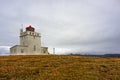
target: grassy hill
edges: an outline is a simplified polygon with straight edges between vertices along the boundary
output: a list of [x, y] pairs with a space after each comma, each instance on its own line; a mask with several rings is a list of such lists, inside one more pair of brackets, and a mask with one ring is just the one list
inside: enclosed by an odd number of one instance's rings
[[120, 80], [120, 58], [99, 58], [93, 57], [75, 56], [60, 56], [46, 55], [42, 55], [40, 56], [1, 56], [0, 59], [0, 80]]

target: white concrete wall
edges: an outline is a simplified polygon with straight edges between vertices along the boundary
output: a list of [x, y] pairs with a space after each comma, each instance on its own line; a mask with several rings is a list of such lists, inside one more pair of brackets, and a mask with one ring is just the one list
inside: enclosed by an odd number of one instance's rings
[[16, 46], [11, 47], [10, 50], [11, 55], [22, 55], [26, 54], [27, 48], [27, 46], [16, 45]]
[[27, 31], [23, 32], [22, 28], [20, 31], [20, 45], [17, 45], [10, 48], [10, 52], [11, 54], [22, 55], [35, 55], [48, 54], [48, 48], [46, 47], [41, 47], [41, 37], [40, 33], [29, 31]]

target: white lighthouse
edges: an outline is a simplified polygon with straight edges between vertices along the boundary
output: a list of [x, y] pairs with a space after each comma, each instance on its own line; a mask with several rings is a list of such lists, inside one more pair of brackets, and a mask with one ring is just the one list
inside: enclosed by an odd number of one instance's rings
[[41, 47], [41, 37], [40, 33], [36, 32], [35, 31], [35, 27], [34, 29], [31, 25], [27, 27], [26, 26], [26, 31], [23, 31], [23, 29], [20, 30], [20, 45], [16, 45], [10, 48], [10, 54], [13, 55], [40, 55], [49, 54], [48, 51], [48, 47]]

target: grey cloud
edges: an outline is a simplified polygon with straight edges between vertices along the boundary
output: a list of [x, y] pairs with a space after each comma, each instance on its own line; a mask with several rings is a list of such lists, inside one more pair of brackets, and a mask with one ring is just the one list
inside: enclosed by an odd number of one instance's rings
[[9, 55], [9, 48], [11, 47], [7, 46], [0, 46], [0, 55]]
[[78, 51], [86, 51], [107, 52], [120, 52], [119, 48], [120, 38], [120, 30], [119, 32], [120, 26], [119, 28], [120, 22], [120, 18], [119, 16], [120, 12], [119, 5], [120, 1], [116, 0], [107, 0], [103, 1], [99, 0], [91, 0], [93, 1], [85, 0], [33, 0], [13, 0], [9, 1], [7, 0], [3, 0], [5, 1], [0, 1], [0, 23], [1, 27], [0, 32], [1, 32], [0, 37], [1, 37], [0, 42], [0, 46], [12, 46], [16, 44], [19, 44], [19, 29], [21, 28], [21, 24], [23, 24], [24, 28], [29, 25], [33, 25], [36, 29], [36, 31], [40, 32], [42, 36], [42, 44], [43, 46], [47, 46], [51, 48], [55, 47], [57, 48], [59, 52]]

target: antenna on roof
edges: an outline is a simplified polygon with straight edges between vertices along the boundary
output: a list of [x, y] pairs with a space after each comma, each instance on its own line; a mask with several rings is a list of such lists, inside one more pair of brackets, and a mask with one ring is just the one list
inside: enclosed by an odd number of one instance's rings
[[23, 24], [21, 24], [21, 28], [22, 27], [20, 30], [21, 34], [23, 31]]
[[23, 24], [21, 24], [22, 30], [23, 28]]
[[53, 54], [55, 54], [55, 48], [53, 48]]

